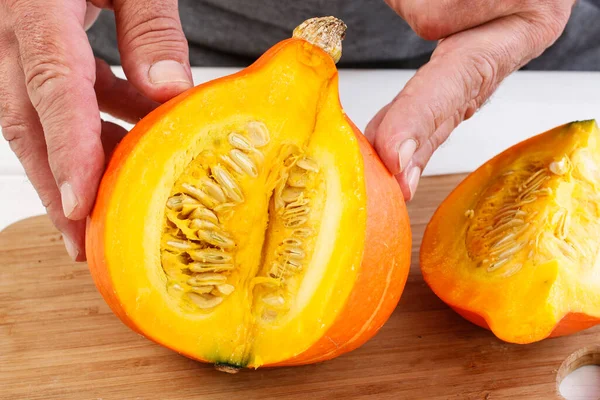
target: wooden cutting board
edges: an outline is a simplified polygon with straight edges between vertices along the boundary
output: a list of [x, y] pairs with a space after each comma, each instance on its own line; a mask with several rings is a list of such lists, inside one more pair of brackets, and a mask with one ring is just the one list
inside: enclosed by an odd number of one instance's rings
[[[525, 346], [506, 344], [496, 339], [492, 334], [465, 321], [441, 302], [423, 282], [418, 266], [418, 251], [424, 227], [437, 206], [463, 176], [424, 177], [415, 200], [409, 206], [413, 230], [413, 261], [407, 286], [399, 305], [389, 320], [376, 336], [360, 349], [331, 361], [311, 366], [243, 371], [235, 375], [219, 372], [210, 366], [192, 361], [151, 342], [129, 330], [113, 315], [96, 290], [85, 264], [70, 262], [58, 233], [44, 216], [22, 220], [0, 233], [0, 399], [122, 400], [127, 399], [293, 399], [307, 397], [311, 399], [363, 398], [390, 399], [560, 399], [557, 390], [557, 375], [564, 376], [580, 363], [598, 361], [593, 345], [599, 336], [600, 326], [576, 335]], [[579, 350], [567, 363], [562, 362]]]

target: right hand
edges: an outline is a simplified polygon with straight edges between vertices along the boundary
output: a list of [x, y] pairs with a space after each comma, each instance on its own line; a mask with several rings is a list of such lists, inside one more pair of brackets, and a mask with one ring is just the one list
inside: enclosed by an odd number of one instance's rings
[[[0, 124], [4, 136], [19, 159], [54, 224], [62, 233], [69, 254], [78, 261], [85, 261], [85, 220], [92, 208], [107, 156], [126, 132], [121, 126], [100, 120], [100, 110], [134, 124], [159, 104], [193, 86], [189, 63], [187, 42], [181, 28], [176, 0], [70, 0], [0, 0]], [[84, 29], [86, 13], [95, 14], [89, 7], [114, 8], [122, 65], [128, 81], [115, 78], [105, 61], [95, 60]]]
[[406, 200], [413, 198], [422, 172], [433, 154], [457, 126], [476, 112], [507, 76], [537, 57], [557, 40], [562, 33], [569, 19], [574, 0], [487, 0], [483, 1], [461, 0], [427, 1], [421, 0], [385, 0], [408, 23], [419, 36], [429, 40], [438, 40], [438, 44], [429, 61], [419, 69], [393, 100], [378, 112], [364, 131], [390, 172], [396, 176]]

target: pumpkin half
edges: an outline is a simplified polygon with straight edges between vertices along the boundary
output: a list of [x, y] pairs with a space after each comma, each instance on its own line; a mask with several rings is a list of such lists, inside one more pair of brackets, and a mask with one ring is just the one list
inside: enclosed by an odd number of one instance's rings
[[158, 108], [138, 123], [116, 149], [105, 172], [87, 230], [86, 249], [89, 266], [97, 286], [112, 310], [131, 328], [149, 338], [188, 357], [222, 366], [224, 370], [248, 367], [307, 364], [330, 359], [360, 346], [376, 333], [392, 313], [403, 291], [410, 263], [411, 232], [406, 208], [398, 185], [358, 129], [350, 121], [339, 104], [337, 62], [346, 25], [334, 17], [310, 19], [294, 30], [294, 37], [275, 45], [251, 66], [235, 74], [197, 86]]
[[421, 246], [420, 261], [424, 278], [435, 293], [461, 315], [475, 324], [487, 328], [504, 341], [523, 344], [535, 342], [550, 337], [571, 334], [600, 323], [600, 270], [597, 265], [600, 246], [600, 133], [594, 120], [566, 124], [517, 144], [490, 160], [468, 176], [441, 204], [427, 226]]

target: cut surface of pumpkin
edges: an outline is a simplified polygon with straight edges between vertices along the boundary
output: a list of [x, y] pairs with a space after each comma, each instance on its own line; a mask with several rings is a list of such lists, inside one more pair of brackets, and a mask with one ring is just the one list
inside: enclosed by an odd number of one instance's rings
[[570, 334], [600, 323], [600, 270], [597, 265], [600, 243], [600, 133], [594, 120], [566, 124], [515, 145], [487, 162], [465, 179], [440, 205], [426, 229], [421, 248], [421, 267], [425, 280], [438, 296], [466, 318], [479, 325], [490, 329], [503, 341], [518, 343], [531, 343], [548, 337]]
[[346, 25], [331, 17], [308, 20], [296, 29], [293, 38], [277, 44], [251, 66], [241, 72], [198, 86], [165, 104], [138, 123], [116, 150], [104, 176], [87, 232], [86, 251], [95, 283], [115, 313], [134, 330], [186, 356], [232, 368], [304, 364], [328, 359], [360, 346], [381, 327], [400, 299], [410, 264], [410, 226], [401, 192], [366, 140], [340, 109], [335, 62], [341, 54], [341, 41]]

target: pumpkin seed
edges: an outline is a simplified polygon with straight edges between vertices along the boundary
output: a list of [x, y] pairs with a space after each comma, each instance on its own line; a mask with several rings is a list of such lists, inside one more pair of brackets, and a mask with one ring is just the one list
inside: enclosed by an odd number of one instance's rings
[[187, 295], [193, 303], [201, 309], [206, 309], [213, 308], [218, 305], [222, 303], [223, 299], [222, 297], [218, 297], [210, 294], [200, 294], [191, 292]]
[[212, 285], [203, 285], [197, 284], [199, 285], [194, 285], [189, 282], [193, 280], [193, 278], [192, 278], [188, 280], [188, 284], [193, 287], [190, 289], [190, 293], [191, 292], [199, 294], [204, 294], [212, 292], [214, 290], [214, 286]]
[[200, 189], [190, 184], [182, 183], [182, 188], [186, 193], [199, 201], [206, 207], [211, 209], [215, 207], [219, 203], [217, 200]]
[[510, 260], [506, 259], [504, 259], [489, 265], [491, 266], [487, 267], [487, 272], [492, 272], [498, 269], [508, 262]]
[[566, 156], [560, 159], [561, 160], [551, 162], [549, 166], [549, 169], [553, 174], [561, 176], [565, 174], [569, 171], [570, 167], [570, 162], [569, 158]]
[[295, 201], [286, 205], [287, 210], [288, 209], [290, 208], [304, 206], [309, 204], [310, 202], [308, 199], [304, 198], [300, 198]]
[[190, 271], [198, 273], [211, 272], [222, 272], [231, 271], [235, 268], [233, 264], [215, 263], [194, 262], [186, 266]]
[[522, 187], [528, 187], [531, 182], [532, 182], [538, 177], [542, 174], [545, 173], [545, 169], [540, 169], [527, 179], [521, 186]]
[[298, 247], [302, 246], [302, 241], [296, 238], [286, 238], [288, 239], [284, 239], [282, 243], [285, 245], [293, 246]]
[[204, 220], [200, 219], [193, 219], [190, 223], [190, 228], [197, 229], [206, 229], [219, 230], [220, 228], [215, 224], [209, 221]]
[[287, 217], [295, 216], [308, 215], [310, 212], [310, 208], [307, 206], [301, 206], [303, 207], [286, 208], [286, 209], [283, 214], [284, 218]]
[[197, 209], [198, 208], [203, 206], [199, 204], [184, 204], [180, 212], [177, 217], [180, 219], [187, 219], [191, 213]]
[[226, 296], [230, 295], [235, 289], [235, 287], [233, 285], [229, 284], [220, 284], [216, 286], [216, 287], [219, 293]]
[[181, 211], [185, 205], [199, 205], [199, 202], [195, 199], [191, 197], [184, 194], [180, 194], [170, 197], [167, 201], [167, 207], [175, 211]]
[[235, 202], [240, 203], [244, 201], [244, 197], [242, 193], [240, 188], [235, 180], [225, 169], [218, 165], [211, 167], [211, 171], [215, 179], [221, 186], [228, 197]]
[[283, 268], [281, 264], [277, 262], [273, 262], [269, 270], [269, 275], [274, 278], [279, 278], [283, 271]]
[[296, 164], [299, 167], [305, 170], [312, 172], [317, 172], [319, 171], [318, 164], [313, 160], [305, 157], [298, 160]]
[[516, 218], [514, 218], [510, 220], [509, 221], [499, 225], [490, 231], [485, 234], [484, 236], [491, 236], [504, 231], [506, 230], [514, 227], [523, 225], [526, 222], [522, 219]]
[[235, 247], [235, 242], [230, 238], [219, 232], [208, 230], [201, 230], [203, 229], [197, 231], [198, 238], [212, 245], [225, 249], [231, 249]]
[[301, 216], [293, 216], [289, 218], [284, 220], [284, 223], [285, 227], [290, 228], [294, 228], [299, 227], [305, 224], [308, 220], [308, 218]]
[[250, 157], [241, 151], [237, 149], [233, 149], [230, 153], [230, 157], [239, 167], [242, 171], [251, 177], [255, 177], [258, 176], [258, 171], [256, 166]]
[[281, 255], [287, 259], [290, 259], [301, 260], [305, 258], [305, 253], [301, 248], [294, 246], [286, 246], [281, 249]]
[[517, 235], [513, 232], [514, 233], [510, 233], [504, 236], [499, 240], [495, 243], [494, 243], [490, 249], [492, 250], [500, 248], [500, 246], [505, 245], [509, 240], [513, 240], [516, 236]]
[[199, 246], [191, 242], [179, 240], [170, 240], [166, 242], [166, 245], [176, 250], [188, 250], [196, 248], [200, 247]]
[[572, 237], [568, 237], [570, 238], [567, 238], [566, 243], [575, 250], [578, 254], [582, 255], [587, 258], [589, 255], [588, 250], [589, 252], [589, 247], [585, 246], [583, 246], [580, 242], [576, 240]]
[[216, 273], [212, 273], [206, 272], [208, 273], [199, 273], [195, 275], [186, 282], [191, 286], [213, 285], [222, 284], [226, 282], [227, 278], [220, 274]]
[[243, 175], [244, 173], [242, 169], [227, 155], [221, 155], [220, 158], [225, 164], [227, 166], [232, 170], [238, 174]]
[[285, 170], [281, 172], [281, 176], [279, 177], [278, 182], [275, 187], [273, 196], [274, 198], [274, 206], [276, 211], [280, 210], [286, 206], [286, 202], [283, 200], [282, 195], [285, 188], [285, 182], [287, 179], [288, 174]]
[[248, 128], [249, 138], [253, 145], [258, 148], [262, 147], [268, 144], [270, 140], [269, 130], [263, 122], [257, 121], [249, 122], [247, 128]]
[[497, 255], [498, 260], [499, 259], [507, 259], [512, 256], [525, 247], [526, 243], [514, 243], [513, 246], [507, 249], [501, 253]]
[[523, 199], [524, 198], [531, 193], [536, 190], [542, 185], [545, 180], [549, 179], [549, 177], [547, 176], [540, 176], [539, 179], [538, 179], [534, 181], [528, 186], [525, 189], [517, 198], [517, 200]]
[[210, 210], [204, 207], [200, 206], [199, 205], [189, 216], [190, 219], [200, 219], [208, 221], [213, 223], [214, 224], [218, 224], [218, 219], [215, 213]]
[[225, 203], [215, 206], [214, 211], [218, 213], [226, 213], [232, 210], [232, 209], [237, 205], [233, 203]]
[[308, 182], [308, 178], [306, 174], [306, 173], [301, 172], [297, 171], [292, 171], [289, 175], [288, 180], [287, 182], [289, 186], [299, 188], [305, 188]]
[[228, 139], [229, 144], [233, 147], [237, 149], [248, 151], [251, 151], [253, 148], [253, 146], [247, 138], [238, 133], [233, 133], [229, 134]]
[[292, 233], [293, 237], [294, 236], [305, 238], [309, 237], [313, 232], [311, 229], [307, 228], [298, 228], [300, 229], [295, 229]]
[[205, 263], [226, 264], [231, 263], [233, 259], [231, 255], [225, 252], [217, 250], [210, 250], [207, 249], [203, 250], [199, 250], [191, 251], [188, 253], [193, 260], [198, 261]]
[[571, 221], [570, 216], [567, 210], [563, 209], [564, 212], [561, 213], [561, 215], [558, 226], [557, 227], [557, 237], [562, 240], [564, 240], [567, 238], [569, 230], [570, 222]]
[[297, 201], [303, 193], [303, 190], [300, 188], [291, 187], [287, 187], [282, 191], [281, 195], [281, 199], [285, 202], [290, 203]]
[[284, 264], [284, 268], [287, 270], [291, 269], [290, 268], [294, 270], [294, 272], [298, 272], [302, 270], [302, 264], [300, 264], [298, 260], [290, 259], [288, 259]]
[[275, 310], [269, 309], [265, 309], [262, 315], [262, 319], [266, 322], [271, 322], [275, 320], [277, 318], [278, 314]]
[[520, 210], [514, 209], [510, 209], [502, 212], [500, 212], [494, 216], [494, 225], [495, 225], [500, 221], [507, 217], [509, 217], [513, 218], [517, 216], [517, 212], [521, 211]]
[[207, 177], [201, 179], [202, 186], [203, 185], [206, 192], [220, 203], [226, 202], [226, 198], [224, 193], [220, 186], [216, 184], [213, 180]]
[[262, 298], [261, 301], [266, 304], [274, 307], [278, 307], [284, 305], [285, 303], [285, 299], [280, 295], [267, 295]]
[[574, 248], [573, 248], [563, 241], [561, 240], [556, 240], [556, 244], [557, 243], [559, 248], [564, 255], [569, 258], [573, 260], [577, 258], [577, 253]]
[[553, 192], [551, 188], [550, 187], [547, 187], [543, 188], [533, 191], [532, 194], [537, 195], [543, 195], [541, 196], [548, 195], [552, 195]]
[[517, 263], [519, 264], [515, 264], [510, 268], [507, 271], [503, 272], [500, 276], [505, 278], [508, 277], [509, 277], [515, 274], [521, 270], [523, 265], [522, 263]]

